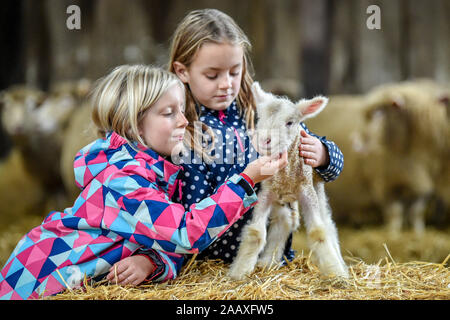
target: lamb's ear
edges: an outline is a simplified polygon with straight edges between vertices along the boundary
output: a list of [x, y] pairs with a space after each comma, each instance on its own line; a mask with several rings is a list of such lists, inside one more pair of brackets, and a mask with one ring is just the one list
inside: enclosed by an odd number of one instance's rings
[[256, 104], [258, 104], [266, 100], [269, 96], [270, 98], [270, 94], [265, 92], [261, 87], [259, 83], [260, 82], [253, 82], [252, 86], [252, 90]]
[[302, 100], [297, 103], [297, 105], [304, 118], [311, 118], [315, 116], [321, 112], [324, 109], [328, 102], [328, 98], [327, 98], [323, 96], [318, 96], [314, 98], [309, 100]]

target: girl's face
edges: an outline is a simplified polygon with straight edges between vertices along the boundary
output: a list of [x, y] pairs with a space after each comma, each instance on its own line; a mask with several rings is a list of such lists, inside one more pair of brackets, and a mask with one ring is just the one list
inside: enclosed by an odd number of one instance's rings
[[225, 110], [237, 96], [239, 92], [241, 83], [243, 64], [243, 50], [242, 46], [225, 43], [221, 44], [213, 43], [204, 43], [197, 52], [189, 68], [176, 61], [174, 63], [174, 69], [178, 76], [184, 83], [188, 83], [191, 91], [196, 100], [203, 105], [214, 110]]
[[185, 131], [188, 122], [184, 115], [185, 105], [185, 98], [184, 91], [178, 84], [174, 84], [162, 95], [152, 107], [147, 110], [139, 126], [139, 132], [145, 143], [162, 156], [168, 156], [175, 152], [180, 152], [183, 145], [183, 139]]

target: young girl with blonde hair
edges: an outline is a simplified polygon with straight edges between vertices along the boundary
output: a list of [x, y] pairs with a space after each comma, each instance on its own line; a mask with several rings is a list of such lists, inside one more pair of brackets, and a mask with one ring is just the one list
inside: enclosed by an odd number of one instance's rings
[[185, 104], [184, 86], [174, 74], [164, 70], [141, 65], [118, 67], [100, 81], [93, 93], [93, 120], [101, 137], [79, 151], [74, 160], [76, 183], [82, 190], [73, 206], [62, 211], [52, 211], [44, 220], [41, 225], [34, 228], [21, 239], [0, 273], [0, 299], [29, 299], [56, 294], [66, 289], [79, 287], [87, 279], [100, 279], [104, 277], [117, 283], [136, 285], [146, 279], [157, 281], [175, 278], [181, 267], [184, 254], [198, 252], [207, 247], [255, 204], [257, 198], [252, 183], [268, 178], [287, 163], [287, 154], [278, 159], [262, 157], [248, 165], [242, 174], [233, 175], [219, 186], [215, 192], [187, 209], [172, 200], [179, 191], [181, 167], [171, 162], [171, 156], [179, 153], [183, 148], [184, 135], [188, 122], [184, 114]]
[[[173, 36], [168, 67], [170, 71], [176, 74], [184, 84], [186, 93], [186, 116], [189, 121], [187, 129], [190, 134], [190, 141], [193, 151], [183, 165], [183, 193], [182, 202], [187, 209], [191, 204], [212, 194], [222, 182], [232, 175], [241, 173], [247, 164], [258, 156], [250, 141], [247, 130], [254, 128], [255, 114], [255, 105], [251, 88], [253, 81], [250, 73], [252, 68], [249, 54], [251, 47], [249, 40], [233, 19], [221, 11], [213, 9], [191, 11], [179, 24]], [[337, 178], [343, 168], [343, 155], [335, 143], [313, 134], [302, 124], [303, 129], [300, 154], [304, 159], [305, 163], [311, 165], [325, 181], [331, 181]], [[230, 263], [236, 255], [239, 244], [241, 231], [250, 216], [246, 214], [238, 221], [212, 245], [200, 253], [199, 258], [220, 259]], [[285, 255], [291, 261], [295, 254], [291, 248], [292, 234], [286, 244]], [[199, 149], [202, 156], [198, 157]]]

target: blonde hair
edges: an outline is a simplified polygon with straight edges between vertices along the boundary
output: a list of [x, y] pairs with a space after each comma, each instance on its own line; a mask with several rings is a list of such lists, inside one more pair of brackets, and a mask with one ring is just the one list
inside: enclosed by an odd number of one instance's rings
[[93, 107], [92, 116], [93, 121], [97, 128], [97, 133], [100, 137], [104, 137], [108, 132], [114, 131], [124, 138], [133, 146], [132, 142], [137, 142], [148, 148], [149, 147], [142, 138], [139, 133], [139, 126], [145, 113], [172, 85], [177, 84], [184, 88], [182, 82], [174, 74], [160, 68], [143, 65], [123, 65], [117, 67], [106, 76], [98, 80], [91, 94], [92, 103]]
[[[253, 81], [251, 76], [252, 68], [249, 53], [251, 49], [251, 45], [248, 39], [244, 33], [231, 17], [220, 11], [215, 9], [204, 9], [190, 12], [180, 23], [174, 33], [172, 40], [170, 52], [170, 58], [168, 66], [169, 71], [175, 73], [173, 63], [177, 61], [188, 67], [193, 61], [196, 54], [202, 45], [206, 43], [229, 43], [233, 45], [241, 45], [243, 49], [244, 53], [241, 85], [237, 99], [237, 103], [241, 116], [243, 112], [248, 129], [254, 129], [254, 124], [255, 110], [256, 108], [251, 88]], [[201, 141], [194, 141], [194, 123], [199, 120], [199, 115], [196, 109], [196, 102], [189, 88], [188, 84], [185, 84], [186, 100], [186, 117], [189, 122], [187, 129], [191, 136], [191, 145], [196, 150], [202, 150]], [[202, 129], [209, 132], [210, 137], [214, 137], [210, 129], [206, 124], [202, 123]]]

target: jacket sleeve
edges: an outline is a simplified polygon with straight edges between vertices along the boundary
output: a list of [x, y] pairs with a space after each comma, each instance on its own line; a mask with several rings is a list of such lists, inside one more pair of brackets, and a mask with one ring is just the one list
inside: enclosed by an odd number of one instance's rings
[[170, 257], [166, 254], [160, 251], [143, 247], [136, 252], [136, 254], [146, 256], [155, 267], [155, 270], [147, 277], [146, 281], [161, 282], [176, 278], [177, 275], [182, 266], [183, 259], [181, 255], [173, 254], [176, 257]]
[[256, 203], [257, 197], [253, 189], [241, 175], [235, 175], [223, 183], [214, 194], [194, 204], [186, 211], [182, 205], [171, 201], [166, 194], [141, 176], [127, 171], [126, 167], [119, 172], [115, 173], [104, 190], [105, 210], [102, 224], [104, 228], [110, 230], [139, 245], [157, 250], [158, 252], [179, 253], [198, 253], [209, 245], [219, 237], [237, 220]]
[[340, 174], [343, 169], [344, 163], [344, 157], [341, 151], [337, 145], [332, 141], [327, 140], [325, 136], [319, 136], [309, 131], [305, 124], [302, 121], [301, 125], [304, 130], [309, 134], [317, 138], [324, 144], [328, 151], [330, 161], [328, 166], [324, 166], [315, 168], [316, 172], [323, 178], [325, 182], [330, 182], [336, 179]]

